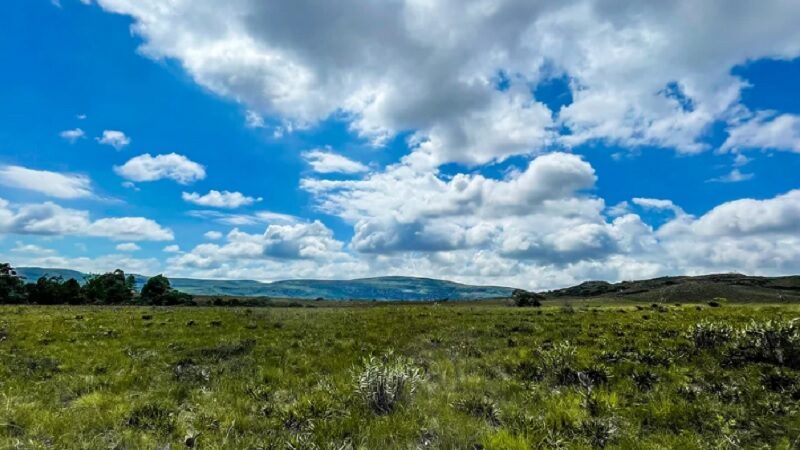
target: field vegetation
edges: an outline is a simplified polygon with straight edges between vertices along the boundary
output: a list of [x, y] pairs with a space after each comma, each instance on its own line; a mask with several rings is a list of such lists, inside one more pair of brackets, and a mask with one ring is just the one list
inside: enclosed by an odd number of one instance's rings
[[737, 305], [718, 299], [715, 307], [704, 304], [560, 303], [545, 300], [540, 307], [517, 308], [512, 300], [495, 304], [447, 302], [404, 305], [364, 302], [301, 302], [290, 308], [107, 306], [0, 306], [0, 448], [43, 448], [366, 449], [705, 448], [798, 448], [800, 436], [800, 307], [789, 305]]

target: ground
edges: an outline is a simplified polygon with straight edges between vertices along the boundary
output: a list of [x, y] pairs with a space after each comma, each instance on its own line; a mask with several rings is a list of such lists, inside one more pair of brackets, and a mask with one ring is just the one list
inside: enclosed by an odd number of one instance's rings
[[0, 448], [122, 448], [285, 449], [382, 449], [672, 448], [797, 448], [800, 443], [800, 369], [794, 363], [796, 341], [787, 340], [778, 351], [753, 347], [753, 320], [768, 327], [800, 317], [798, 305], [604, 305], [600, 302], [526, 308], [484, 303], [407, 305], [303, 303], [303, 307], [247, 308], [42, 307], [0, 306]]

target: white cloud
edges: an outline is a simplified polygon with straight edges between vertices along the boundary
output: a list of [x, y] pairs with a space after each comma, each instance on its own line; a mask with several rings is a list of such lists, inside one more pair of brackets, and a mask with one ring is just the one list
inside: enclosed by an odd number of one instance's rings
[[742, 199], [725, 203], [716, 207], [697, 220], [694, 224], [694, 231], [703, 236], [739, 236], [770, 233], [800, 233], [800, 190], [793, 190], [785, 194], [767, 200]]
[[165, 246], [163, 249], [164, 252], [169, 253], [179, 253], [181, 250], [178, 244], [173, 244], [171, 245]]
[[46, 248], [41, 247], [33, 244], [26, 244], [22, 242], [17, 241], [15, 247], [11, 249], [12, 252], [32, 256], [38, 256], [53, 255], [57, 253], [54, 250]]
[[205, 178], [206, 174], [204, 167], [182, 155], [174, 153], [153, 156], [147, 153], [130, 159], [123, 165], [114, 167], [115, 172], [126, 179], [137, 182], [145, 182], [163, 179], [171, 179], [181, 184], [188, 184]]
[[[143, 38], [142, 53], [153, 58], [176, 58], [199, 85], [242, 103], [248, 110], [276, 116], [289, 128], [310, 126], [330, 116], [345, 117], [355, 132], [379, 145], [402, 132], [411, 131], [418, 163], [436, 165], [451, 161], [478, 164], [516, 154], [535, 154], [553, 144], [575, 145], [592, 140], [602, 140], [625, 146], [653, 145], [674, 148], [682, 152], [697, 152], [708, 148], [701, 140], [715, 120], [732, 121], [743, 113], [739, 95], [747, 83], [730, 73], [734, 66], [764, 57], [789, 59], [800, 56], [799, 3], [786, 1], [740, 2], [709, 0], [700, 7], [690, 0], [659, 2], [573, 0], [536, 2], [513, 0], [501, 2], [472, 2], [400, 0], [390, 4], [349, 1], [320, 5], [272, 3], [244, 0], [227, 9], [214, 8], [212, 1], [100, 0], [103, 9], [133, 17], [133, 31]], [[530, 88], [551, 76], [568, 78], [573, 103], [552, 111], [530, 95]], [[496, 89], [501, 77], [507, 89]]]
[[223, 234], [218, 231], [208, 231], [203, 234], [207, 240], [208, 239], [213, 241], [217, 241], [221, 239], [222, 239]]
[[245, 125], [249, 128], [264, 128], [265, 124], [264, 120], [261, 115], [256, 112], [252, 110], [247, 110], [245, 114]]
[[205, 233], [204, 232], [204, 237], [210, 240], [217, 240], [221, 239], [223, 236], [222, 232], [216, 231], [209, 231]]
[[154, 221], [150, 219], [139, 217], [119, 217], [117, 218], [105, 218], [94, 221], [89, 228], [88, 233], [93, 236], [106, 237], [115, 240], [137, 240], [168, 241], [174, 239], [174, 234], [170, 229], [164, 228]]
[[37, 204], [29, 204], [13, 205], [3, 200], [0, 204], [0, 234], [22, 234], [60, 236], [80, 236], [101, 237], [118, 240], [145, 241], [143, 240], [160, 241], [175, 239], [173, 233], [170, 229], [161, 226], [153, 220], [141, 217], [117, 217], [103, 218], [92, 221], [87, 211], [64, 208], [52, 202], [48, 202]]
[[708, 180], [710, 182], [733, 183], [745, 181], [752, 179], [755, 175], [752, 173], [745, 173], [741, 172], [738, 168], [734, 168], [727, 174], [719, 177], [715, 177]]
[[84, 198], [93, 196], [90, 179], [83, 175], [37, 170], [19, 166], [0, 166], [0, 184], [10, 187], [38, 192], [51, 197], [66, 199]]
[[224, 225], [241, 226], [269, 223], [295, 223], [301, 220], [298, 217], [290, 215], [268, 211], [260, 211], [250, 214], [245, 214], [229, 213], [212, 210], [193, 210], [186, 212], [189, 216], [205, 220], [210, 220]]
[[677, 216], [681, 216], [686, 215], [684, 211], [670, 200], [663, 199], [643, 198], [633, 198], [632, 201], [635, 204], [641, 207], [649, 209], [664, 210], [668, 210], [673, 212]]
[[319, 263], [332, 259], [347, 260], [347, 255], [341, 252], [343, 245], [333, 237], [333, 232], [318, 221], [313, 222], [285, 225], [269, 225], [263, 234], [249, 234], [234, 228], [226, 237], [226, 243], [222, 245], [206, 243], [197, 246], [189, 252], [169, 259], [169, 264], [177, 269], [198, 269], [207, 270], [216, 269], [231, 264], [238, 264], [243, 260], [266, 261], [288, 261], [313, 260]]
[[130, 144], [131, 140], [124, 132], [116, 130], [104, 130], [102, 136], [95, 139], [101, 144], [108, 145], [112, 146], [115, 150], [120, 150]]
[[79, 128], [69, 130], [65, 130], [59, 133], [59, 136], [64, 139], [71, 143], [75, 143], [76, 141], [85, 137], [85, 132]]
[[800, 116], [792, 114], [785, 114], [777, 115], [773, 112], [767, 111], [761, 111], [753, 117], [728, 129], [729, 136], [722, 146], [721, 151], [754, 149], [771, 150], [780, 150], [800, 153]]
[[314, 171], [320, 173], [343, 173], [350, 174], [364, 172], [368, 171], [368, 167], [361, 163], [350, 159], [326, 149], [315, 149], [303, 153], [303, 157], [307, 163], [311, 165]]
[[203, 206], [234, 209], [243, 206], [251, 205], [256, 202], [260, 202], [263, 198], [259, 197], [257, 198], [246, 196], [239, 192], [235, 192], [211, 190], [203, 196], [197, 193], [191, 193], [183, 192], [182, 195], [183, 200], [192, 203]]
[[127, 243], [122, 243], [115, 246], [116, 250], [126, 252], [133, 252], [141, 250], [141, 247], [135, 243], [129, 242]]

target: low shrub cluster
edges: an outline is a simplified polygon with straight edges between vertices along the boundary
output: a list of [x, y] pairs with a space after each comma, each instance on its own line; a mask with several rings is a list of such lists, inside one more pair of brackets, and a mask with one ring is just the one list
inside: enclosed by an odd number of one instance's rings
[[726, 348], [726, 357], [724, 361], [725, 365], [741, 365], [749, 363], [760, 363], [796, 369], [800, 369], [800, 328], [796, 320], [785, 321], [771, 319], [763, 321], [752, 321], [744, 327], [736, 329], [726, 324], [713, 322], [706, 320], [693, 325], [687, 333], [692, 340], [696, 348], [705, 350], [719, 348]]

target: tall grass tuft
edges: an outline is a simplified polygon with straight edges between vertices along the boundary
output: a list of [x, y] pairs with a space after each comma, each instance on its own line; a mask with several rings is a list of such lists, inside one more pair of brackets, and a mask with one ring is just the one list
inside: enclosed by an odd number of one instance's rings
[[382, 415], [391, 413], [400, 404], [408, 400], [415, 391], [421, 378], [419, 369], [415, 368], [409, 359], [396, 356], [390, 352], [380, 358], [373, 356], [364, 360], [364, 367], [357, 377], [357, 383], [356, 392], [375, 414]]

